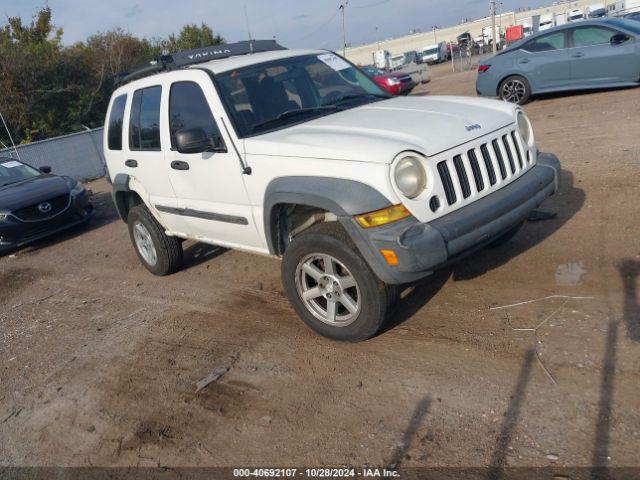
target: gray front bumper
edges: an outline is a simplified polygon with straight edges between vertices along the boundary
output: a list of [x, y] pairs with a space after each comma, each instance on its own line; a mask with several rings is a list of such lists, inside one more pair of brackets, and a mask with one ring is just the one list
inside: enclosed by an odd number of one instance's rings
[[[484, 246], [520, 223], [549, 196], [558, 190], [560, 171], [560, 163], [555, 155], [539, 153], [536, 165], [515, 181], [495, 192], [469, 205], [426, 224], [421, 223], [413, 217], [387, 226], [371, 229], [363, 229], [352, 219], [342, 219], [345, 227], [371, 267], [381, 280], [389, 284], [401, 284], [415, 281], [431, 274], [435, 270]], [[380, 253], [381, 248], [395, 251], [400, 263], [396, 266], [388, 266]]]

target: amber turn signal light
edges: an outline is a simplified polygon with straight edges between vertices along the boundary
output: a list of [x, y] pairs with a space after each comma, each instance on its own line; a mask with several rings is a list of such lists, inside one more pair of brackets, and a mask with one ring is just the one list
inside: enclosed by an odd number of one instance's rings
[[401, 220], [410, 216], [412, 214], [401, 204], [376, 211], [356, 216], [357, 222], [364, 228], [371, 228], [380, 226]]

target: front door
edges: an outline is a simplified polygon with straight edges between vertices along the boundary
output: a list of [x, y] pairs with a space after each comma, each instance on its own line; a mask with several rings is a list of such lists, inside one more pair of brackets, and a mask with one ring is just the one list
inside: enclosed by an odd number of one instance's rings
[[[233, 141], [222, 122], [223, 108], [216, 95], [212, 81], [205, 72], [195, 70], [172, 74], [168, 95], [168, 127], [164, 133], [171, 148], [165, 151], [170, 177], [177, 199], [179, 214], [183, 215], [188, 225], [188, 233], [190, 237], [225, 246], [259, 251], [265, 249], [265, 245], [258, 234], [253, 217], [240, 163]], [[226, 151], [195, 153], [179, 153], [176, 147], [176, 134], [181, 130], [194, 128], [203, 130], [220, 147], [225, 147]]]
[[616, 44], [612, 44], [611, 40], [614, 35], [623, 33], [616, 30], [598, 26], [585, 26], [572, 29], [572, 47], [570, 51], [571, 70], [572, 84], [580, 88], [588, 88], [611, 84], [636, 82], [638, 78], [638, 63], [635, 42], [630, 38], [626, 41]]
[[555, 32], [535, 38], [523, 45], [517, 59], [518, 67], [531, 84], [534, 93], [549, 90], [558, 90], [568, 87], [570, 76], [570, 68], [565, 30]]

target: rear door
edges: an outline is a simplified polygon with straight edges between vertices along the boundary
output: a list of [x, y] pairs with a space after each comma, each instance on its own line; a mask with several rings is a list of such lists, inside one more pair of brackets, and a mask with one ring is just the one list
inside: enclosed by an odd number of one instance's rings
[[567, 47], [567, 37], [565, 29], [540, 36], [532, 39], [522, 46], [518, 60], [518, 67], [531, 84], [534, 93], [542, 91], [562, 89], [568, 87], [570, 78], [569, 53]]
[[614, 29], [600, 26], [582, 26], [571, 29], [571, 46], [570, 53], [572, 86], [588, 88], [617, 83], [628, 83], [637, 81], [640, 64], [636, 50], [635, 40], [631, 37], [626, 41], [615, 45], [611, 43], [611, 38], [615, 35], [624, 33]]
[[142, 189], [146, 195], [146, 200], [165, 228], [173, 232], [185, 232], [185, 223], [181, 217], [164, 211], [155, 210], [156, 205], [163, 205], [176, 206], [176, 197], [168, 174], [167, 167], [162, 149], [164, 147], [160, 132], [165, 121], [160, 114], [163, 89], [161, 82], [151, 77], [144, 82], [140, 88], [134, 90], [130, 97], [125, 114], [125, 127], [126, 135], [123, 139], [123, 146], [121, 158], [123, 162], [123, 170], [134, 180], [129, 183], [135, 190]]
[[[198, 70], [187, 70], [172, 73], [167, 93], [168, 108], [165, 112], [166, 120], [163, 138], [168, 147], [165, 151], [166, 161], [169, 166], [169, 174], [177, 199], [177, 213], [183, 216], [188, 225], [189, 236], [224, 246], [260, 251], [266, 248], [256, 229], [239, 159], [234, 144], [238, 146], [238, 140], [230, 137], [231, 133], [225, 127], [222, 119], [225, 115], [212, 81], [205, 71]], [[178, 130], [200, 128], [212, 139], [221, 139], [225, 151], [188, 154], [177, 152], [175, 138]]]

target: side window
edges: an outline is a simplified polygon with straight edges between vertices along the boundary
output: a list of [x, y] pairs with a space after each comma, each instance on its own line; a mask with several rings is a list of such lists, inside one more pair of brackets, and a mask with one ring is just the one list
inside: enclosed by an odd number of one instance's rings
[[525, 44], [522, 48], [525, 50], [533, 53], [538, 52], [551, 51], [565, 48], [565, 31], [560, 31], [551, 34], [542, 36], [532, 40]]
[[574, 47], [583, 47], [610, 43], [610, 39], [616, 33], [613, 31], [605, 28], [597, 27], [584, 27], [582, 28], [577, 28], [572, 31]]
[[221, 139], [220, 132], [208, 105], [207, 101], [201, 88], [197, 83], [188, 81], [172, 83], [169, 102], [169, 121], [172, 147], [175, 147], [175, 136], [178, 131], [183, 129], [198, 128], [202, 128], [210, 138], [217, 140]]
[[127, 99], [127, 95], [120, 95], [113, 102], [107, 129], [108, 127], [108, 150], [122, 150], [122, 132], [124, 113]]
[[133, 96], [131, 109], [129, 131], [129, 145], [131, 150], [138, 150], [157, 151], [161, 150], [159, 122], [160, 124], [160, 102], [162, 90], [160, 86], [154, 86], [135, 91]]

